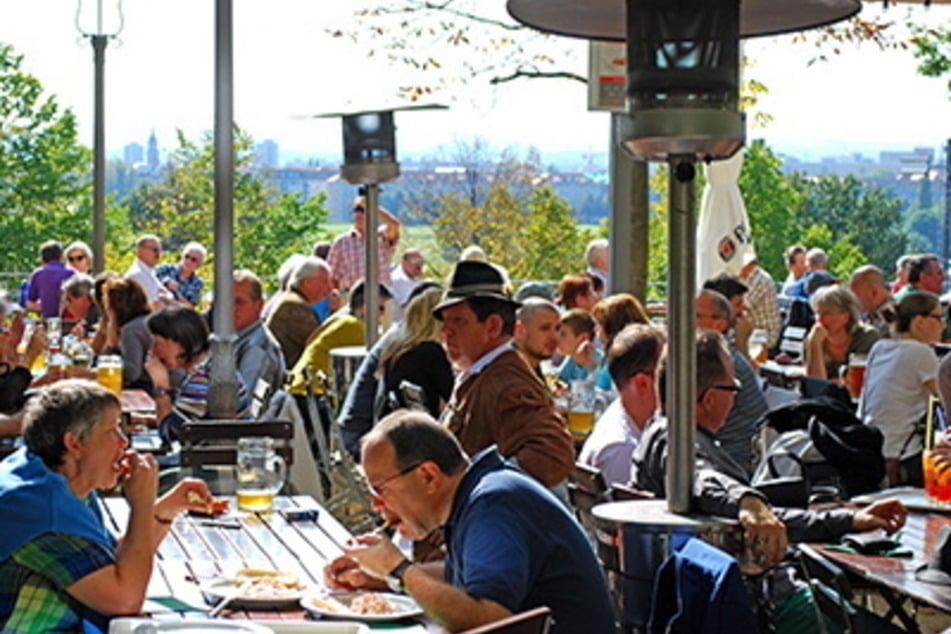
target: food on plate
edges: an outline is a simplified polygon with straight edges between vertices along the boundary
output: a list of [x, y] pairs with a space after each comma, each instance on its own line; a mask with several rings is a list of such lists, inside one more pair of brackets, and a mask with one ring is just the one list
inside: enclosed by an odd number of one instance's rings
[[357, 596], [350, 601], [350, 610], [352, 613], [366, 615], [381, 615], [392, 614], [395, 610], [393, 604], [386, 598], [378, 594], [372, 593], [365, 593]]
[[219, 515], [228, 511], [229, 505], [228, 500], [220, 498], [212, 498], [206, 501], [198, 492], [192, 491], [187, 494], [187, 502], [194, 504], [205, 504], [204, 512], [209, 515]]
[[239, 588], [237, 596], [244, 599], [259, 599], [263, 600], [284, 599], [293, 599], [299, 597], [304, 587], [297, 576], [291, 573], [267, 570], [249, 569], [243, 569], [236, 572], [233, 582]]
[[309, 601], [314, 608], [326, 613], [343, 614], [349, 613], [349, 609], [346, 605], [334, 598], [329, 596], [322, 597], [313, 597], [309, 598]]

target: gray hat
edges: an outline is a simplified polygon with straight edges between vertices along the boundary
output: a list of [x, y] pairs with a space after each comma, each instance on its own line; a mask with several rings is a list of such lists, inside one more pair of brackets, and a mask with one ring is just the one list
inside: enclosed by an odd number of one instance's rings
[[481, 298], [494, 299], [506, 302], [517, 308], [521, 304], [512, 299], [506, 280], [498, 268], [488, 263], [476, 261], [460, 261], [456, 265], [450, 278], [448, 289], [444, 291], [441, 301], [433, 310], [433, 314], [437, 319], [441, 319], [441, 310], [469, 299]]

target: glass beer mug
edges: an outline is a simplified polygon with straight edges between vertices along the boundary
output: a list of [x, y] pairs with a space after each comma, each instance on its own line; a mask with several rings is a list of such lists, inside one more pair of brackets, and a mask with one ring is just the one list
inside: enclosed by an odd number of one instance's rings
[[238, 439], [236, 473], [237, 484], [236, 489], [237, 504], [239, 508], [246, 511], [265, 512], [271, 510], [275, 496], [285, 484], [288, 475], [287, 466], [283, 458], [275, 452], [274, 438], [266, 437], [247, 437]]
[[98, 383], [115, 394], [121, 394], [123, 381], [122, 362], [121, 356], [117, 355], [100, 355], [97, 360], [96, 375]]
[[595, 390], [593, 382], [586, 380], [575, 380], [570, 382], [570, 390], [568, 396], [568, 429], [575, 440], [584, 440], [591, 433], [594, 424]]
[[939, 413], [944, 412], [937, 405], [937, 399], [929, 396], [929, 407], [926, 418], [922, 463], [924, 487], [927, 497], [933, 501], [946, 507], [951, 501], [951, 437], [945, 426], [946, 421], [939, 420]]

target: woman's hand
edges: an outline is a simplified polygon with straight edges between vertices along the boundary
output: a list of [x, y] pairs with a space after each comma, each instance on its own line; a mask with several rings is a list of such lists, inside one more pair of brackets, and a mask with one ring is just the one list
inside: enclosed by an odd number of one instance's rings
[[133, 451], [127, 451], [125, 455], [120, 462], [125, 474], [122, 484], [124, 494], [130, 505], [134, 509], [144, 506], [152, 507], [155, 503], [158, 485], [158, 464], [154, 457], [147, 453], [143, 454]]
[[204, 481], [194, 478], [186, 478], [178, 483], [166, 494], [155, 503], [155, 515], [163, 519], [172, 520], [180, 513], [184, 511], [193, 511], [207, 513], [209, 509], [216, 501]]
[[820, 347], [824, 344], [828, 336], [828, 330], [818, 321], [816, 321], [811, 328], [809, 336], [813, 348]]
[[164, 388], [166, 389], [170, 387], [170, 381], [168, 368], [163, 364], [159, 358], [148, 352], [144, 365], [145, 370], [148, 372], [153, 384], [157, 388]]

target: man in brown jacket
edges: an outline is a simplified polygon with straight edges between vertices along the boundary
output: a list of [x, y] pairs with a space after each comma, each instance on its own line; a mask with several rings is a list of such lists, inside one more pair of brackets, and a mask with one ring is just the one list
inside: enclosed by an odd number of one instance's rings
[[441, 335], [449, 359], [460, 372], [450, 402], [443, 415], [443, 420], [459, 439], [465, 451], [471, 456], [494, 443], [505, 458], [514, 458], [520, 467], [545, 485], [551, 487], [563, 481], [573, 468], [575, 457], [571, 438], [549, 392], [512, 345], [518, 302], [512, 301], [501, 272], [490, 264], [476, 261], [464, 261], [457, 264], [442, 300], [433, 311], [435, 317], [442, 322]]

